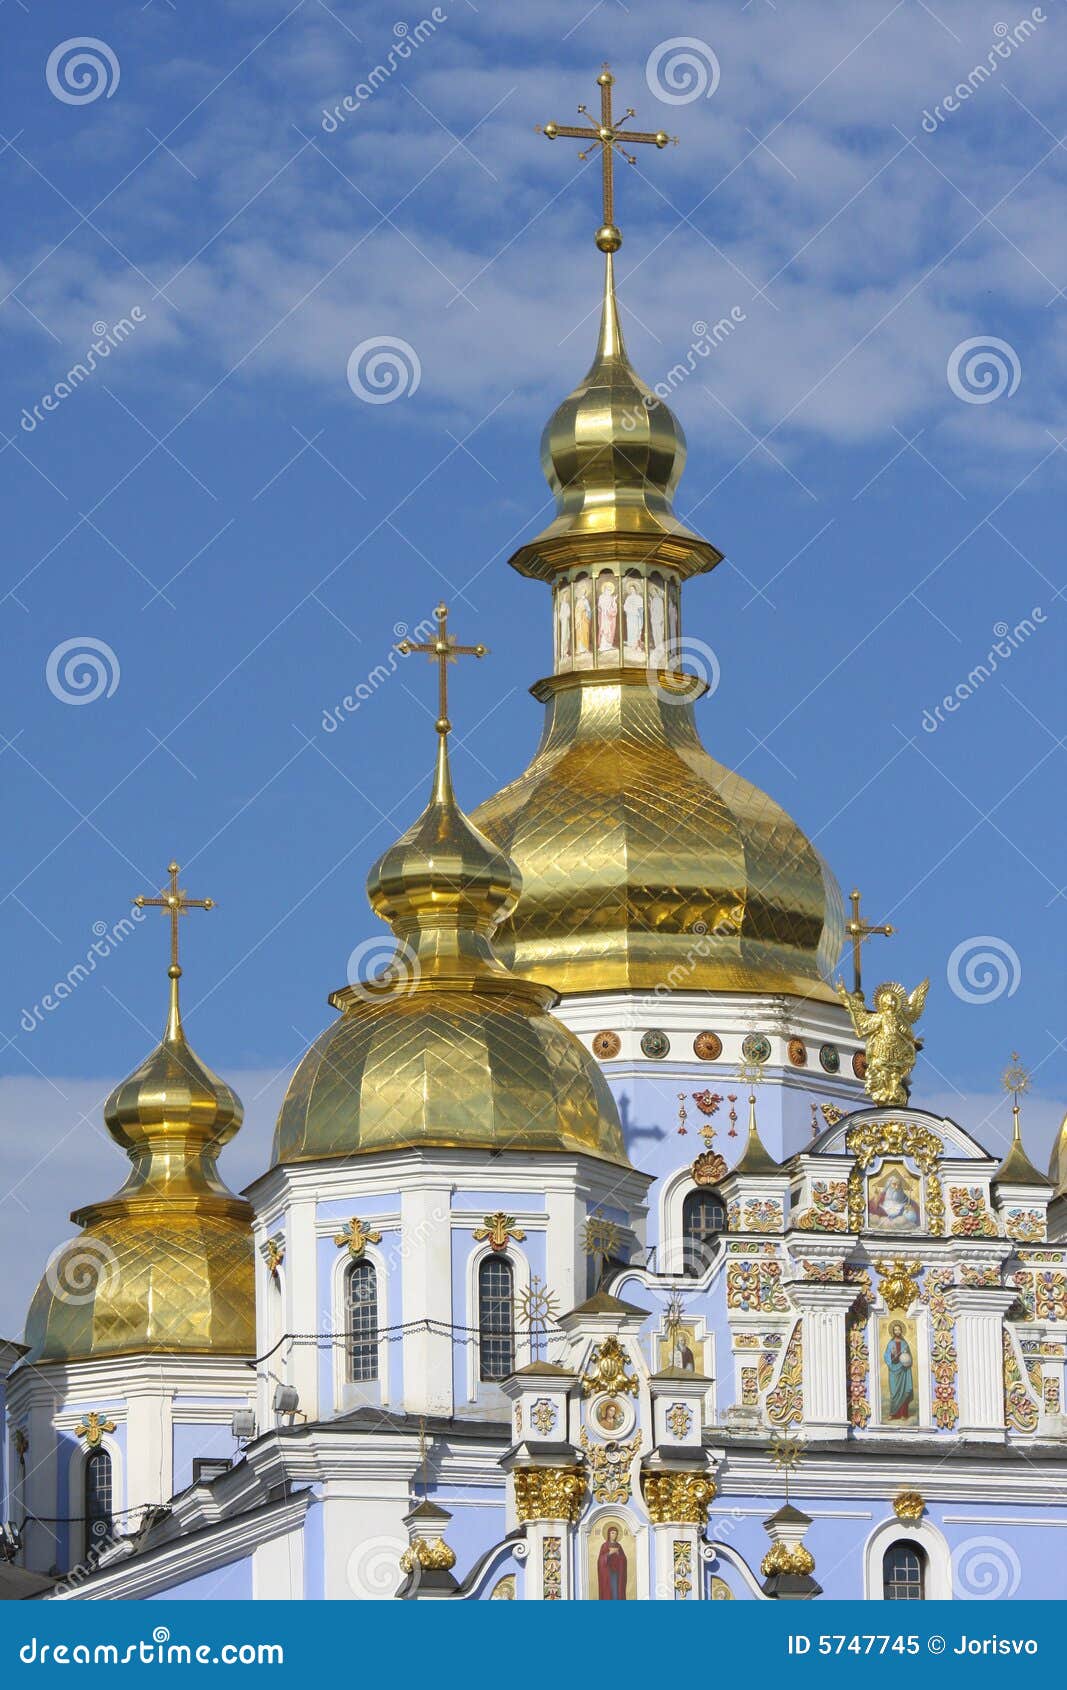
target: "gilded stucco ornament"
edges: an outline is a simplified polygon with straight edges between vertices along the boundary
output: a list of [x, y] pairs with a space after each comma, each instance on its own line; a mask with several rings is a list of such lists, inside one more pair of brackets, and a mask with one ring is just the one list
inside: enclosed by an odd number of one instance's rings
[[337, 1248], [346, 1248], [353, 1260], [359, 1260], [364, 1256], [367, 1244], [375, 1245], [381, 1242], [382, 1234], [375, 1229], [366, 1227], [358, 1217], [352, 1217], [332, 1239]]
[[502, 1252], [506, 1250], [509, 1241], [522, 1242], [526, 1237], [525, 1231], [517, 1225], [515, 1217], [500, 1210], [484, 1217], [484, 1224], [473, 1232], [474, 1242], [489, 1242], [492, 1250], [496, 1252]]
[[636, 1397], [638, 1393], [638, 1381], [628, 1370], [630, 1364], [628, 1354], [615, 1336], [609, 1336], [593, 1349], [588, 1370], [582, 1378], [582, 1389], [585, 1396], [603, 1393], [609, 1395], [622, 1395], [629, 1394]]
[[575, 1525], [580, 1516], [586, 1487], [585, 1475], [581, 1467], [571, 1465], [560, 1467], [540, 1467], [516, 1468], [513, 1475], [518, 1519], [523, 1523], [542, 1520], [561, 1520]]
[[641, 1482], [646, 1509], [653, 1524], [696, 1525], [703, 1527], [706, 1523], [708, 1509], [716, 1494], [716, 1484], [706, 1473], [687, 1471], [646, 1472]]
[[783, 1542], [777, 1542], [765, 1554], [761, 1563], [761, 1570], [766, 1578], [776, 1574], [790, 1574], [800, 1576], [810, 1575], [815, 1569], [814, 1555], [801, 1544], [790, 1546]]
[[928, 978], [908, 994], [899, 982], [884, 982], [875, 989], [872, 1008], [868, 1009], [861, 991], [849, 992], [841, 982], [837, 982], [837, 990], [848, 1011], [856, 1036], [864, 1040], [867, 1064], [864, 1082], [866, 1093], [879, 1105], [902, 1107], [908, 1103], [910, 1077], [922, 1042], [912, 1031], [922, 1013], [929, 988]]
[[262, 1256], [271, 1277], [276, 1279], [284, 1260], [286, 1244], [285, 1234], [279, 1233], [268, 1238], [260, 1247]]
[[893, 1500], [893, 1508], [897, 1518], [903, 1522], [913, 1524], [918, 1522], [922, 1517], [925, 1511], [925, 1502], [921, 1493], [916, 1490], [905, 1490], [898, 1493]]
[[94, 1449], [102, 1443], [104, 1434], [113, 1433], [116, 1429], [115, 1422], [95, 1411], [90, 1411], [74, 1429], [75, 1435], [83, 1439], [89, 1449]]
[[440, 1536], [428, 1538], [416, 1538], [400, 1556], [399, 1563], [401, 1571], [409, 1575], [414, 1572], [416, 1565], [427, 1571], [450, 1571], [456, 1564], [456, 1554]]
[[595, 1443], [589, 1438], [586, 1428], [582, 1427], [578, 1437], [589, 1463], [591, 1490], [596, 1501], [600, 1503], [622, 1503], [628, 1501], [631, 1493], [630, 1466], [641, 1442], [641, 1433], [626, 1442], [611, 1441], [605, 1444]]
[[890, 1262], [879, 1260], [874, 1264], [879, 1277], [879, 1291], [888, 1309], [897, 1312], [907, 1312], [919, 1294], [917, 1282], [922, 1271], [921, 1264], [909, 1262], [899, 1257]]

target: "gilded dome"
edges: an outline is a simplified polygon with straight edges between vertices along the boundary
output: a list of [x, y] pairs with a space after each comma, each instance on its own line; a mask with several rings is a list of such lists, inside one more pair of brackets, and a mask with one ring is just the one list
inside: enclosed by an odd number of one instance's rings
[[599, 1066], [578, 1039], [551, 1014], [556, 992], [510, 973], [494, 954], [490, 936], [497, 921], [514, 907], [520, 884], [513, 862], [470, 824], [455, 802], [447, 757], [447, 721], [441, 733], [431, 802], [415, 823], [372, 869], [367, 885], [373, 909], [391, 923], [399, 945], [384, 973], [331, 995], [341, 1018], [322, 1034], [297, 1068], [279, 1115], [272, 1157], [275, 1164], [420, 1147], [584, 1153], [628, 1166], [617, 1109]]
[[54, 1255], [32, 1301], [26, 1324], [27, 1364], [124, 1354], [192, 1354], [246, 1356], [255, 1355], [253, 1244], [250, 1206], [227, 1189], [216, 1168], [217, 1153], [241, 1126], [242, 1106], [235, 1093], [194, 1055], [184, 1036], [178, 994], [179, 967], [172, 963], [170, 1006], [163, 1040], [135, 1072], [116, 1087], [103, 1108], [108, 1130], [132, 1160], [130, 1176], [115, 1197], [78, 1209], [71, 1218], [84, 1229]]
[[685, 453], [680, 425], [631, 370], [619, 329], [609, 253], [600, 341], [592, 370], [547, 426], [544, 449], [546, 474], [556, 494], [557, 516], [549, 528], [510, 559], [517, 570], [552, 581], [556, 674], [531, 689], [547, 708], [541, 743], [527, 771], [473, 812], [476, 825], [517, 863], [524, 886], [518, 905], [493, 936], [500, 955], [517, 972], [569, 994], [621, 990], [773, 992], [836, 1001], [827, 981], [843, 945], [845, 916], [838, 883], [804, 832], [771, 797], [709, 756], [699, 740], [692, 704], [707, 689], [681, 667], [687, 646], [680, 629], [680, 587], [688, 576], [712, 568], [722, 555], [676, 520], [671, 502]]

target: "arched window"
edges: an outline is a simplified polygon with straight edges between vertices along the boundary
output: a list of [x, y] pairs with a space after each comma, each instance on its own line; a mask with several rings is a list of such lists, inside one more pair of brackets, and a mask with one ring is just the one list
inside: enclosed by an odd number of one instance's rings
[[88, 1453], [84, 1469], [84, 1512], [86, 1524], [86, 1545], [88, 1549], [99, 1548], [111, 1534], [113, 1501], [111, 1456], [104, 1448], [98, 1448]]
[[683, 1272], [695, 1277], [703, 1273], [711, 1259], [717, 1235], [725, 1231], [727, 1222], [726, 1207], [718, 1191], [711, 1188], [697, 1188], [687, 1193], [683, 1201], [682, 1220]]
[[379, 1373], [378, 1298], [376, 1269], [370, 1261], [354, 1261], [347, 1270], [345, 1279], [348, 1353], [348, 1379], [352, 1382], [364, 1382], [377, 1380]]
[[505, 1256], [490, 1254], [479, 1263], [478, 1275], [480, 1376], [482, 1380], [502, 1380], [514, 1372], [515, 1360], [513, 1300], [514, 1282], [512, 1265]]
[[890, 1545], [883, 1558], [883, 1597], [887, 1600], [925, 1600], [926, 1568], [926, 1554], [918, 1544], [908, 1540], [899, 1540]]

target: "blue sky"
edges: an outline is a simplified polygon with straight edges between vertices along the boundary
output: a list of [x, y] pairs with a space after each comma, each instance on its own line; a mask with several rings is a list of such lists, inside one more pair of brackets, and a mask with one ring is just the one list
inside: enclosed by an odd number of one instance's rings
[[[686, 633], [715, 649], [722, 681], [698, 714], [708, 749], [783, 801], [874, 915], [901, 929], [868, 970], [933, 981], [916, 1102], [937, 1100], [993, 1145], [1005, 1130], [996, 1077], [1014, 1047], [1034, 1069], [1034, 1148], [1044, 1150], [1067, 1080], [1063, 1033], [1063, 507], [1067, 282], [1062, 240], [1064, 19], [1060, 0], [1034, 10], [945, 1], [657, 6], [452, 1], [432, 11], [344, 3], [76, 6], [7, 4], [3, 264], [4, 791], [0, 1093], [6, 1223], [28, 1257], [0, 1323], [11, 1326], [72, 1201], [112, 1190], [122, 1164], [100, 1141], [97, 1101], [158, 1037], [165, 988], [163, 923], [146, 921], [53, 1013], [33, 1009], [178, 856], [189, 888], [220, 906], [185, 923], [188, 1024], [200, 1053], [245, 1086], [251, 1121], [228, 1159], [235, 1181], [263, 1163], [279, 1081], [330, 1015], [324, 1000], [373, 926], [362, 889], [369, 864], [420, 805], [432, 755], [432, 676], [411, 661], [328, 734], [322, 720], [445, 595], [458, 633], [493, 649], [454, 681], [457, 784], [470, 807], [524, 767], [541, 715], [525, 688], [550, 667], [547, 592], [507, 569], [507, 555], [548, 517], [537, 447], [543, 419], [589, 363], [599, 286], [597, 173], [533, 126], [572, 118], [607, 56], [640, 123], [681, 137], [621, 174], [619, 289], [633, 362], [652, 383], [685, 358], [702, 324], [733, 316], [734, 328], [671, 396], [690, 441], [678, 508], [728, 559], [687, 591]], [[354, 348], [387, 337], [406, 343], [404, 391], [384, 405], [361, 399], [346, 376]], [[90, 639], [111, 688], [87, 704], [64, 701], [64, 646]], [[70, 394], [41, 407], [99, 331], [131, 324]], [[933, 712], [1023, 620], [1006, 656], [939, 723]], [[961, 996], [948, 976], [991, 947], [1000, 965]], [[88, 33], [98, 44], [85, 82], [53, 50]], [[358, 109], [323, 122], [348, 93]]]

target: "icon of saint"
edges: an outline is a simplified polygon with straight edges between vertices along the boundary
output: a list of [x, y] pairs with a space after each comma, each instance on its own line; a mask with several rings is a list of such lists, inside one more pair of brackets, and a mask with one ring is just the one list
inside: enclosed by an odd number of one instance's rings
[[598, 652], [603, 653], [611, 653], [616, 649], [617, 641], [618, 609], [615, 582], [610, 576], [603, 579], [598, 595]]
[[628, 1567], [626, 1552], [620, 1541], [619, 1527], [610, 1524], [606, 1529], [604, 1541], [598, 1554], [597, 1567], [598, 1595], [600, 1600], [625, 1600], [627, 1593]]
[[571, 625], [572, 615], [569, 589], [565, 587], [559, 592], [558, 603], [558, 660], [561, 667], [571, 661]]
[[625, 628], [625, 644], [628, 650], [640, 654], [644, 654], [644, 599], [638, 580], [630, 580], [623, 605]]
[[906, 1340], [902, 1323], [898, 1321], [891, 1324], [890, 1338], [883, 1355], [888, 1372], [889, 1390], [888, 1419], [893, 1420], [906, 1420], [912, 1417], [914, 1397], [914, 1377], [912, 1352]]
[[589, 656], [591, 652], [592, 616], [588, 583], [583, 581], [576, 584], [573, 617], [574, 651], [575, 657]]

